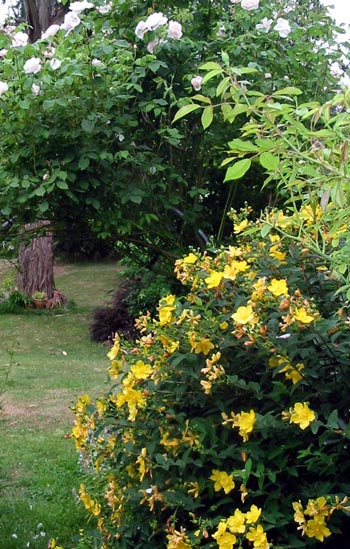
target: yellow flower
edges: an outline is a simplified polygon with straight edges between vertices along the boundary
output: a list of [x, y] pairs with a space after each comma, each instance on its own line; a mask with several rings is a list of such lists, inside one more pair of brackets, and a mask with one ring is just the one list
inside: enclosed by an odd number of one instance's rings
[[162, 343], [163, 347], [167, 352], [171, 354], [175, 352], [179, 347], [179, 341], [174, 341], [164, 335], [158, 335], [158, 340]]
[[167, 549], [190, 549], [191, 547], [190, 541], [186, 534], [186, 533], [185, 529], [181, 527], [181, 531], [179, 532], [175, 530], [170, 534], [167, 535], [168, 542], [167, 545]]
[[252, 294], [252, 299], [255, 300], [260, 298], [264, 295], [266, 288], [266, 277], [262, 277], [257, 280], [258, 281], [253, 284], [254, 291]]
[[235, 535], [228, 532], [219, 533], [219, 531], [215, 532], [212, 537], [215, 539], [218, 545], [219, 549], [232, 549], [233, 547], [236, 543], [237, 539]]
[[137, 413], [137, 409], [141, 408], [146, 405], [146, 400], [142, 392], [138, 390], [134, 390], [134, 389], [130, 387], [125, 387], [115, 400], [116, 405], [118, 408], [122, 407], [126, 403], [129, 410], [129, 414], [128, 419], [131, 421], [135, 421]]
[[273, 245], [275, 246], [271, 246], [269, 251], [269, 255], [280, 262], [284, 261], [286, 257], [286, 252], [283, 252], [279, 251], [279, 245]]
[[116, 379], [119, 375], [123, 366], [124, 362], [122, 359], [120, 360], [112, 360], [109, 369], [108, 367], [108, 372], [111, 379]]
[[234, 227], [234, 233], [237, 234], [241, 233], [248, 225], [249, 224], [248, 219], [245, 219], [240, 222], [241, 223], [236, 224], [235, 222]]
[[266, 549], [268, 548], [268, 544], [266, 534], [263, 530], [263, 527], [259, 524], [257, 527], [249, 529], [249, 533], [247, 533], [246, 537], [248, 540], [253, 542], [253, 547], [257, 549]]
[[221, 282], [223, 277], [223, 273], [222, 272], [212, 271], [208, 277], [204, 279], [209, 289], [218, 287], [219, 286]]
[[191, 346], [191, 352], [193, 352], [197, 354], [203, 353], [204, 355], [208, 355], [211, 350], [215, 347], [210, 340], [210, 339], [205, 337], [199, 340], [199, 341], [196, 339], [198, 335], [196, 332], [192, 332], [189, 334], [189, 338]]
[[239, 509], [235, 509], [234, 515], [230, 516], [227, 520], [227, 525], [231, 533], [244, 533], [246, 529], [245, 522], [245, 516]]
[[286, 281], [283, 279], [272, 279], [270, 285], [268, 286], [268, 290], [275, 296], [277, 297], [283, 295], [283, 296], [287, 296], [289, 295], [288, 288]]
[[101, 505], [96, 501], [92, 499], [90, 495], [86, 492], [85, 485], [81, 483], [79, 491], [79, 497], [88, 511], [95, 516], [99, 515], [101, 511]]
[[174, 295], [168, 295], [160, 300], [159, 305], [158, 312], [159, 310], [159, 316], [160, 326], [162, 326], [171, 322], [173, 317], [173, 313], [175, 309], [176, 308], [174, 304], [176, 299]]
[[219, 492], [222, 488], [224, 490], [225, 494], [227, 494], [233, 490], [235, 486], [235, 484], [232, 476], [227, 473], [223, 471], [216, 470], [212, 470], [212, 475], [208, 478], [214, 482], [214, 490]]
[[110, 351], [107, 354], [107, 355], [110, 360], [114, 360], [116, 358], [119, 353], [120, 349], [120, 338], [118, 334], [116, 332], [114, 340], [114, 344]]
[[148, 470], [146, 456], [147, 458], [147, 449], [142, 447], [141, 454], [137, 457], [136, 462], [137, 466], [138, 465], [140, 477], [140, 481], [142, 482], [146, 473]]
[[300, 428], [303, 430], [309, 426], [311, 422], [315, 420], [315, 411], [310, 410], [307, 403], [296, 403], [291, 410], [290, 423], [299, 424]]
[[294, 312], [294, 319], [304, 324], [308, 324], [312, 322], [313, 322], [314, 318], [312, 315], [308, 314], [307, 313], [305, 308], [303, 307], [301, 307]]
[[262, 510], [255, 505], [253, 504], [250, 509], [247, 513], [245, 513], [247, 523], [250, 524], [257, 522], [261, 514]]
[[231, 318], [238, 324], [244, 325], [245, 324], [255, 325], [258, 321], [258, 319], [251, 305], [246, 305], [248, 306], [240, 306], [235, 313], [231, 315]]
[[147, 379], [149, 377], [153, 370], [151, 365], [147, 364], [140, 360], [135, 364], [130, 367], [131, 371], [135, 378], [141, 380]]
[[308, 521], [305, 530], [305, 534], [309, 537], [311, 537], [323, 542], [325, 538], [331, 535], [331, 532], [325, 524], [324, 519], [325, 518], [319, 517]]
[[255, 422], [255, 414], [254, 410], [250, 410], [250, 412], [242, 412], [238, 414], [231, 413], [231, 420], [223, 411], [222, 416], [224, 420], [223, 425], [230, 423], [232, 423], [232, 428], [238, 427], [240, 436], [242, 436], [244, 442], [248, 441], [248, 434], [252, 432]]
[[186, 264], [193, 264], [198, 260], [198, 256], [191, 252], [191, 253], [183, 258], [183, 262]]
[[301, 525], [303, 525], [304, 524], [306, 520], [304, 514], [302, 505], [300, 501], [298, 502], [293, 502], [292, 505], [295, 512], [294, 515], [294, 521]]

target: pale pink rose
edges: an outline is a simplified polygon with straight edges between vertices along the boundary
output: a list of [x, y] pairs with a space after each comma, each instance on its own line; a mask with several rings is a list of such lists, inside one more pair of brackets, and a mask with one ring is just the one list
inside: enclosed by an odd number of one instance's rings
[[259, 8], [259, 0], [241, 0], [241, 7], [246, 10], [249, 11], [251, 11]]
[[57, 70], [61, 65], [61, 61], [58, 59], [54, 58], [50, 60], [50, 66], [52, 70]]
[[273, 21], [272, 19], [267, 19], [269, 18], [264, 17], [261, 22], [262, 23], [256, 24], [256, 29], [259, 30], [263, 30], [267, 33], [268, 33], [271, 27], [271, 25]]
[[43, 33], [42, 32], [41, 38], [44, 39], [55, 36], [60, 29], [60, 25], [56, 24], [52, 24], [54, 25], [49, 26], [47, 30]]
[[197, 75], [196, 77], [192, 78], [191, 83], [195, 91], [199, 91], [201, 88], [201, 84], [203, 79], [201, 76]]
[[150, 31], [156, 30], [159, 27], [167, 24], [167, 17], [162, 14], [164, 13], [158, 12], [154, 12], [146, 19], [145, 23], [147, 27]]
[[85, 0], [81, 0], [83, 1], [76, 1], [72, 2], [69, 6], [69, 10], [77, 14], [81, 14], [84, 10], [94, 8], [94, 4]]
[[20, 32], [15, 33], [12, 38], [12, 47], [16, 47], [25, 46], [28, 42], [28, 35], [25, 33], [20, 31]]
[[146, 32], [148, 32], [149, 29], [144, 21], [140, 21], [137, 25], [135, 29], [135, 34], [138, 38], [143, 39]]
[[38, 73], [41, 69], [41, 61], [40, 59], [36, 57], [32, 57], [26, 61], [23, 67], [25, 73], [28, 74], [34, 74]]
[[75, 13], [71, 11], [66, 14], [64, 18], [64, 21], [60, 28], [63, 28], [66, 32], [67, 34], [80, 24], [80, 20], [79, 16]]
[[239, 3], [240, 3], [241, 0], [230, 0], [230, 2], [234, 4]]
[[8, 89], [8, 84], [6, 82], [2, 81], [0, 81], [0, 97], [6, 92], [7, 92], [9, 88]]
[[7, 55], [8, 51], [7, 49], [1, 49], [0, 52], [0, 57], [3, 58]]
[[275, 25], [274, 30], [278, 32], [279, 36], [283, 38], [287, 37], [290, 33], [291, 32], [291, 28], [289, 23], [286, 19], [282, 18], [278, 18], [277, 20], [277, 24]]
[[110, 12], [112, 8], [112, 3], [110, 3], [100, 6], [96, 6], [96, 10], [102, 15], [104, 15]]
[[159, 39], [155, 39], [148, 43], [148, 44], [146, 48], [149, 53], [153, 54], [155, 47], [160, 43]]
[[168, 31], [168, 37], [174, 39], [181, 39], [182, 35], [183, 35], [182, 31], [182, 27], [181, 24], [176, 21], [171, 21], [169, 22]]
[[41, 94], [41, 90], [40, 86], [34, 83], [33, 82], [31, 89], [33, 95], [36, 96], [37, 96]]

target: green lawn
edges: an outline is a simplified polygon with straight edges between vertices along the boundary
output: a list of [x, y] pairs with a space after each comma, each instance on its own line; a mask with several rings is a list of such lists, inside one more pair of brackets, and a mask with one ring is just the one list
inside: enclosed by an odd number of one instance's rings
[[[116, 263], [59, 265], [56, 269], [56, 287], [64, 293], [69, 300], [74, 300], [75, 306], [54, 313], [33, 311], [25, 311], [21, 314], [9, 315], [0, 315], [0, 374], [0, 391], [5, 387], [5, 393], [1, 396], [0, 493], [0, 549], [19, 549], [30, 547], [37, 549], [45, 549], [50, 538], [56, 538], [65, 549], [74, 547], [73, 537], [84, 524], [85, 514], [81, 506], [76, 503], [75, 494], [81, 480], [81, 474], [78, 464], [78, 455], [69, 436], [74, 417], [71, 408], [79, 395], [86, 393], [97, 396], [108, 388], [106, 369], [108, 362], [106, 358], [107, 347], [90, 341], [88, 329], [93, 309], [109, 300], [109, 292], [116, 286], [118, 271]], [[8, 266], [1, 262], [0, 269], [0, 282], [7, 276]], [[5, 385], [5, 372], [9, 366], [9, 377]]]

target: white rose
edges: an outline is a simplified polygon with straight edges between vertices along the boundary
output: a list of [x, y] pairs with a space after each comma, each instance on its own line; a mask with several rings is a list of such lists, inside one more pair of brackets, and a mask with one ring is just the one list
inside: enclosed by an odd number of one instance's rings
[[61, 65], [61, 61], [55, 58], [54, 58], [50, 60], [50, 66], [52, 70], [57, 70]]
[[152, 54], [153, 54], [155, 48], [159, 43], [160, 42], [159, 39], [155, 39], [148, 43], [147, 47], [147, 51]]
[[201, 88], [201, 83], [203, 79], [201, 76], [197, 75], [196, 77], [192, 78], [191, 83], [195, 91], [199, 91]]
[[156, 13], [152, 13], [146, 20], [145, 23], [148, 29], [152, 31], [157, 29], [160, 26], [167, 24], [167, 17], [162, 14], [164, 13], [158, 12], [154, 12]]
[[254, 10], [259, 8], [259, 0], [241, 0], [241, 7], [246, 10], [249, 11]]
[[280, 37], [284, 38], [288, 36], [291, 32], [291, 28], [289, 23], [286, 19], [282, 18], [278, 18], [277, 20], [277, 24], [275, 25], [274, 30], [277, 31], [280, 36]]
[[104, 65], [102, 61], [97, 58], [93, 58], [95, 59], [92, 59], [91, 64], [94, 66], [102, 68]]
[[77, 14], [78, 14], [82, 13], [85, 9], [89, 9], [94, 8], [94, 4], [85, 0], [81, 0], [83, 1], [76, 1], [72, 2], [69, 6], [69, 10]]
[[234, 4], [239, 3], [240, 3], [241, 0], [230, 0], [230, 2]]
[[25, 46], [28, 42], [28, 36], [26, 33], [22, 32], [18, 32], [14, 34], [12, 38], [12, 47], [14, 47]]
[[79, 16], [75, 13], [71, 11], [72, 12], [68, 12], [65, 16], [64, 21], [60, 28], [63, 28], [68, 33], [71, 31], [80, 24], [80, 20]]
[[40, 95], [41, 91], [41, 90], [40, 86], [34, 83], [33, 82], [31, 89], [33, 95], [36, 96]]
[[271, 25], [273, 21], [272, 19], [269, 19], [265, 17], [265, 18], [262, 19], [261, 23], [256, 25], [256, 29], [260, 30], [264, 30], [267, 34], [269, 32]]
[[8, 52], [8, 50], [6, 49], [1, 49], [0, 52], [0, 57], [2, 58], [6, 56]]
[[41, 38], [44, 39], [55, 36], [60, 29], [60, 27], [58, 24], [54, 24], [50, 26], [49, 26], [45, 32], [43, 33], [42, 34]]
[[182, 35], [183, 35], [182, 31], [182, 27], [181, 24], [176, 21], [171, 21], [169, 22], [168, 31], [168, 37], [174, 39], [181, 39]]
[[8, 84], [6, 82], [2, 81], [0, 81], [0, 97], [6, 92], [7, 92], [9, 88], [8, 89]]
[[149, 29], [144, 21], [140, 21], [137, 25], [135, 29], [135, 34], [138, 38], [143, 39], [146, 32], [148, 32]]
[[112, 4], [110, 3], [100, 6], [96, 6], [96, 10], [102, 15], [104, 15], [110, 12], [112, 8]]
[[41, 61], [40, 59], [36, 57], [32, 57], [26, 61], [23, 68], [25, 73], [28, 74], [34, 74], [38, 73], [41, 69]]

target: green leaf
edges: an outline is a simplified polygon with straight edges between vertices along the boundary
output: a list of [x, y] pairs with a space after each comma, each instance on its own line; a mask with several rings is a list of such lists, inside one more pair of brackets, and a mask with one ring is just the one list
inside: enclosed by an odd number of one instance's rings
[[211, 99], [201, 94], [197, 94], [191, 97], [191, 99], [192, 99], [206, 103], [210, 105], [211, 103]]
[[251, 165], [251, 160], [249, 159], [243, 159], [238, 161], [232, 166], [227, 169], [226, 174], [224, 181], [224, 182], [232, 180], [236, 180], [242, 178], [246, 173], [249, 169]]
[[83, 119], [81, 123], [81, 125], [82, 129], [88, 133], [92, 133], [93, 130], [95, 125], [94, 121], [89, 119]]
[[287, 95], [291, 96], [300, 95], [304, 92], [298, 88], [290, 86], [283, 88], [271, 94], [272, 97], [278, 97]]
[[200, 108], [200, 105], [191, 103], [180, 108], [175, 115], [172, 121], [173, 123], [189, 114], [190, 113]]
[[67, 183], [66, 182], [62, 180], [58, 180], [56, 183], [56, 186], [62, 190], [67, 190], [69, 188]]
[[220, 74], [222, 74], [222, 69], [218, 70], [213, 70], [209, 72], [203, 77], [202, 84], [204, 84], [211, 79]]
[[219, 84], [216, 89], [216, 95], [217, 97], [221, 95], [227, 88], [230, 82], [230, 77], [225, 77]]
[[87, 157], [80, 157], [78, 165], [79, 169], [84, 170], [88, 167], [90, 163], [90, 159]]
[[205, 129], [207, 128], [211, 125], [213, 118], [213, 107], [211, 106], [209, 106], [204, 108], [201, 118], [201, 122], [204, 130]]
[[214, 62], [207, 62], [199, 67], [200, 70], [205, 70], [209, 71], [214, 70], [218, 70], [222, 71], [222, 68], [218, 63]]
[[261, 230], [261, 237], [264, 238], [269, 234], [272, 228], [273, 227], [269, 224], [264, 224]]
[[258, 147], [249, 141], [244, 141], [240, 139], [235, 139], [229, 142], [228, 141], [228, 145], [232, 151], [237, 152], [257, 152], [259, 151]]
[[327, 420], [327, 427], [333, 429], [337, 429], [339, 428], [338, 419], [338, 409], [337, 411], [336, 409], [332, 411]]
[[262, 167], [268, 170], [273, 171], [277, 170], [277, 169], [279, 165], [279, 161], [278, 157], [269, 152], [265, 152], [260, 155], [259, 160]]

